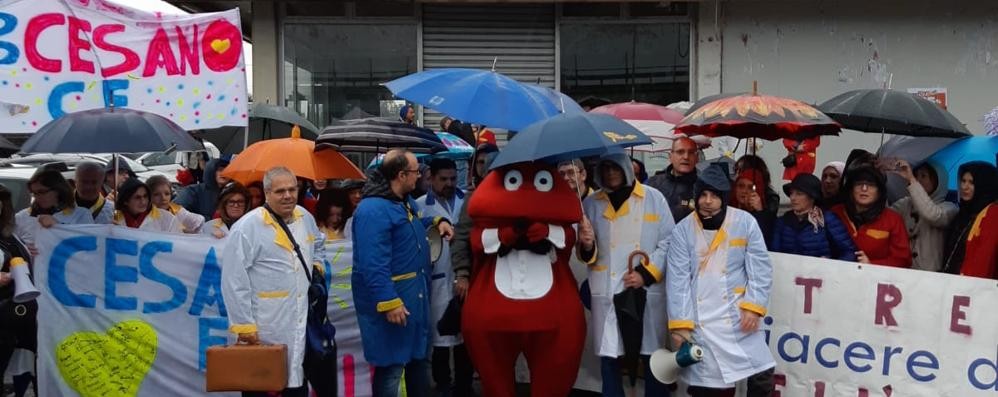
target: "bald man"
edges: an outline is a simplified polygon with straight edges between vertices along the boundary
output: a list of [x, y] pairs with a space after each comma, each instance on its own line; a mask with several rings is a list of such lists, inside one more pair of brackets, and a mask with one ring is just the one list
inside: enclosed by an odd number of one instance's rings
[[697, 144], [691, 139], [687, 137], [682, 137], [674, 140], [669, 156], [670, 164], [664, 172], [649, 178], [646, 184], [659, 190], [665, 197], [676, 222], [680, 221], [691, 213], [694, 207], [694, 191], [693, 186], [697, 178], [696, 166], [699, 156]]

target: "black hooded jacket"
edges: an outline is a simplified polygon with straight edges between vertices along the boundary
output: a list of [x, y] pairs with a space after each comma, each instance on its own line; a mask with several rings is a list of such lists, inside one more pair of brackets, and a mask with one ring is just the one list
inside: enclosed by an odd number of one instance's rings
[[664, 195], [674, 218], [677, 223], [693, 211], [695, 199], [694, 194], [694, 185], [698, 179], [695, 171], [691, 173], [677, 176], [673, 174], [673, 166], [669, 165], [664, 172], [656, 175], [648, 179], [646, 184], [658, 190]]

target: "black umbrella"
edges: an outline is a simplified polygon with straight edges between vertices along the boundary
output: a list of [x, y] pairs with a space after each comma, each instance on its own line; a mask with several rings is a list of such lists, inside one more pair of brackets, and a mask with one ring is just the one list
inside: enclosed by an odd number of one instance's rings
[[958, 138], [972, 135], [959, 120], [936, 104], [916, 95], [900, 91], [885, 89], [864, 89], [846, 92], [819, 105], [818, 109], [841, 124], [843, 128], [866, 132], [895, 134], [922, 137], [951, 137]]
[[44, 125], [22, 145], [21, 151], [27, 153], [130, 153], [161, 152], [169, 150], [186, 151], [204, 150], [204, 146], [182, 128], [168, 119], [153, 113], [124, 108], [100, 108], [67, 114]]
[[726, 93], [711, 95], [700, 99], [695, 102], [690, 108], [685, 111], [684, 115], [688, 115], [691, 114], [705, 105], [714, 101], [731, 97], [749, 94], [746, 92], [740, 92], [738, 93]]
[[20, 149], [20, 147], [5, 138], [0, 137], [0, 157], [8, 157], [13, 154], [18, 152]]
[[[623, 367], [627, 369], [630, 377], [632, 387], [636, 384], [637, 370], [643, 336], [643, 316], [646, 304], [647, 294], [645, 288], [628, 288], [614, 296], [613, 301], [621, 338], [624, 346]], [[649, 256], [643, 251], [637, 250], [628, 255], [628, 272], [633, 272], [633, 262], [635, 258], [641, 258], [644, 264], [650, 262]]]
[[341, 120], [335, 125], [329, 126], [322, 130], [322, 134], [316, 139], [317, 149], [323, 146], [332, 146], [337, 148], [342, 152], [382, 153], [395, 148], [402, 148], [418, 154], [429, 154], [446, 151], [446, 147], [443, 143], [431, 130], [402, 123], [376, 118], [354, 120]]
[[313, 123], [293, 110], [286, 107], [260, 103], [254, 103], [249, 106], [248, 114], [249, 122], [249, 135], [246, 136], [246, 127], [233, 127], [229, 126], [199, 131], [198, 136], [214, 144], [223, 154], [233, 154], [241, 152], [247, 145], [263, 140], [278, 138], [290, 138], [293, 125], [299, 125], [302, 138], [313, 140], [317, 137], [319, 130]]

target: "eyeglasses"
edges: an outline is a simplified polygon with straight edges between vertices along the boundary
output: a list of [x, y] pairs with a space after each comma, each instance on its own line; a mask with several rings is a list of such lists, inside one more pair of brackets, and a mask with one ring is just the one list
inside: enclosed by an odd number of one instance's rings
[[34, 196], [40, 196], [44, 195], [53, 191], [52, 189], [43, 189], [45, 188], [34, 191], [33, 191], [30, 193]]
[[242, 207], [246, 206], [247, 202], [243, 200], [230, 200], [225, 203], [226, 206], [231, 207]]
[[402, 172], [407, 174], [410, 173], [417, 173], [417, 174], [421, 171], [418, 168], [414, 170], [407, 169], [402, 171]]

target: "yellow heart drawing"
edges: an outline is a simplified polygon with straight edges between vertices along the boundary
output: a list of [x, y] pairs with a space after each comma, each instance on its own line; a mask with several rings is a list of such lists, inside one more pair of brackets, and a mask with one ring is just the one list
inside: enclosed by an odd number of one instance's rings
[[230, 39], [219, 40], [221, 39], [215, 39], [210, 44], [212, 49], [217, 53], [222, 54], [230, 48], [231, 44]]
[[82, 397], [115, 397], [136, 396], [140, 386], [156, 357], [158, 346], [157, 332], [149, 324], [140, 320], [128, 320], [116, 324], [105, 334], [94, 332], [77, 332], [69, 335], [58, 346], [56, 352], [57, 365], [65, 382]]

